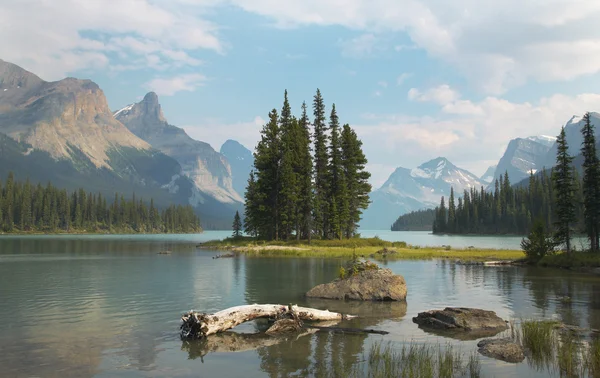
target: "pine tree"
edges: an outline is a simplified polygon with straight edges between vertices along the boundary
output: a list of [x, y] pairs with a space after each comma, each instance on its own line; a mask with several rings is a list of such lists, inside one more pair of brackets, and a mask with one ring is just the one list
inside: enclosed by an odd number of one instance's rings
[[285, 90], [284, 97], [284, 104], [281, 113], [279, 127], [281, 131], [281, 149], [280, 153], [281, 157], [280, 166], [280, 205], [281, 209], [280, 214], [281, 222], [280, 233], [280, 237], [287, 240], [291, 236], [292, 232], [296, 227], [297, 218], [298, 194], [299, 190], [297, 172], [298, 156], [298, 123], [296, 119], [292, 117], [287, 92]]
[[254, 221], [260, 236], [267, 239], [279, 240], [280, 214], [280, 193], [281, 183], [280, 181], [281, 139], [277, 109], [273, 109], [269, 115], [269, 121], [263, 128], [261, 132], [261, 140], [257, 145], [254, 155], [255, 160], [254, 164], [256, 169], [257, 175], [256, 183], [257, 195], [262, 203], [254, 217]]
[[447, 231], [450, 233], [454, 233], [456, 228], [456, 209], [453, 186], [451, 188], [450, 195], [448, 205], [448, 210]]
[[300, 204], [299, 208], [298, 221], [301, 227], [297, 232], [297, 240], [301, 237], [310, 243], [312, 234], [312, 211], [313, 197], [312, 168], [313, 164], [312, 160], [310, 143], [311, 143], [309, 124], [306, 103], [302, 103], [302, 114], [298, 124], [300, 133], [299, 148], [298, 152], [299, 170], [298, 174], [299, 180], [299, 196], [298, 200]]
[[339, 121], [336, 110], [335, 104], [333, 104], [330, 117], [329, 129], [331, 130], [331, 134], [329, 150], [330, 162], [328, 169], [329, 179], [329, 209], [327, 217], [329, 220], [329, 234], [333, 238], [343, 238], [342, 223], [349, 216], [348, 203], [348, 194], [342, 162], [342, 157], [341, 144], [339, 132]]
[[344, 184], [346, 187], [346, 198], [348, 209], [348, 214], [344, 223], [344, 230], [346, 238], [351, 238], [356, 234], [363, 210], [367, 208], [370, 202], [369, 197], [372, 188], [368, 181], [371, 175], [366, 169], [367, 160], [362, 149], [362, 141], [359, 140], [356, 133], [348, 124], [344, 124], [341, 135], [341, 149], [342, 163], [344, 178]]
[[318, 88], [313, 101], [313, 111], [314, 119], [313, 124], [314, 132], [313, 136], [314, 140], [314, 204], [313, 208], [314, 216], [314, 227], [316, 234], [323, 238], [326, 237], [328, 226], [327, 211], [328, 213], [328, 167], [329, 157], [327, 151], [328, 140], [325, 113], [325, 105], [319, 89]]
[[258, 234], [257, 217], [259, 216], [261, 203], [260, 200], [257, 186], [255, 180], [255, 176], [254, 171], [251, 171], [249, 177], [245, 195], [245, 206], [244, 229], [247, 234], [255, 238]]
[[21, 208], [21, 221], [20, 219], [21, 228], [20, 226], [21, 231], [30, 230], [32, 229], [32, 211], [31, 204], [32, 206], [31, 190], [31, 186], [29, 180], [27, 180], [24, 186], [23, 193]]
[[446, 233], [447, 231], [447, 215], [445, 203], [445, 198], [442, 196], [439, 208], [437, 213], [436, 220], [436, 231], [439, 233]]
[[583, 192], [584, 218], [585, 226], [590, 242], [590, 247], [592, 252], [600, 252], [600, 162], [597, 154], [594, 127], [591, 123], [590, 114], [586, 113], [584, 117], [584, 125], [581, 131], [584, 139], [581, 151], [584, 159], [583, 166]]
[[242, 233], [242, 222], [238, 211], [236, 211], [234, 218], [233, 225], [232, 223], [233, 235], [231, 235], [235, 238], [237, 238], [241, 237]]
[[557, 164], [552, 175], [556, 197], [556, 214], [557, 220], [556, 225], [557, 229], [555, 234], [557, 242], [566, 245], [566, 249], [567, 253], [571, 253], [571, 228], [576, 219], [574, 197], [572, 157], [568, 154], [568, 146], [565, 131], [563, 126], [558, 137], [557, 142], [558, 149], [557, 154]]

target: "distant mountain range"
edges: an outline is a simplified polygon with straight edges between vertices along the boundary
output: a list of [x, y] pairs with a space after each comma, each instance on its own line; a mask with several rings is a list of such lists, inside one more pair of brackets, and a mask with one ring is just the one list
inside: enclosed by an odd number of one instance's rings
[[233, 140], [228, 140], [221, 146], [220, 153], [227, 158], [231, 167], [231, 173], [234, 190], [243, 197], [246, 191], [247, 182], [254, 163], [254, 158], [252, 152], [238, 142]]
[[451, 187], [454, 188], [456, 195], [461, 195], [465, 189], [482, 187], [487, 185], [484, 181], [468, 171], [457, 167], [445, 158], [439, 157], [412, 169], [398, 167], [395, 171], [381, 187], [370, 194], [371, 203], [368, 209], [364, 212], [360, 228], [367, 229], [389, 229], [391, 224], [401, 215], [413, 211], [438, 206], [442, 196], [449, 196]]
[[[153, 197], [158, 205], [179, 204], [192, 204], [197, 210], [206, 228], [229, 228], [234, 211], [243, 207], [241, 187], [234, 188], [232, 169], [226, 157], [212, 148], [209, 144], [192, 139], [181, 129], [167, 123], [155, 93], [148, 93], [140, 103], [130, 105], [114, 113], [110, 111], [106, 98], [99, 86], [91, 81], [68, 78], [55, 82], [47, 82], [16, 65], [0, 60], [0, 175], [4, 178], [9, 171], [13, 171], [17, 178], [40, 182], [52, 181], [56, 186], [72, 189], [82, 187], [87, 190], [113, 196], [116, 191], [128, 196], [135, 192], [138, 197]], [[240, 153], [245, 159], [247, 154], [240, 148]], [[233, 152], [231, 158], [236, 158]]]

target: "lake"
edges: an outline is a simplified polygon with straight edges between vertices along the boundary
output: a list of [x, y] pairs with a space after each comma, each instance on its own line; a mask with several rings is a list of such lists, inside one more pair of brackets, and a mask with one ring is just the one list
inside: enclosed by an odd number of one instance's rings
[[[475, 350], [476, 341], [460, 341], [427, 333], [417, 327], [411, 320], [418, 312], [448, 306], [478, 307], [495, 311], [504, 319], [553, 318], [586, 328], [600, 328], [600, 278], [558, 270], [520, 267], [492, 267], [456, 265], [446, 261], [392, 261], [385, 266], [406, 278], [409, 293], [406, 303], [368, 303], [307, 300], [302, 295], [313, 286], [334, 279], [341, 261], [332, 259], [258, 258], [212, 259], [219, 252], [195, 249], [196, 242], [223, 237], [230, 233], [207, 232], [199, 235], [71, 236], [0, 236], [0, 376], [5, 377], [163, 377], [239, 377], [333, 376], [363, 359], [375, 341], [451, 343], [467, 353]], [[212, 345], [181, 342], [178, 332], [180, 314], [191, 309], [212, 312], [240, 304], [289, 302], [361, 316], [340, 325], [388, 330], [390, 335], [348, 335], [318, 333], [276, 343], [268, 339], [236, 334], [215, 338]], [[491, 238], [471, 237], [427, 238], [427, 233], [379, 232], [378, 236], [390, 240], [404, 240], [412, 244], [493, 247]], [[481, 356], [483, 376], [547, 377], [553, 374], [536, 370], [525, 362], [517, 365], [500, 362]], [[265, 326], [258, 322], [239, 326], [238, 333], [253, 333]], [[235, 346], [242, 348], [259, 348], [232, 353], [210, 350]], [[513, 240], [495, 247], [512, 248]], [[158, 255], [163, 250], [173, 251], [170, 255]]]

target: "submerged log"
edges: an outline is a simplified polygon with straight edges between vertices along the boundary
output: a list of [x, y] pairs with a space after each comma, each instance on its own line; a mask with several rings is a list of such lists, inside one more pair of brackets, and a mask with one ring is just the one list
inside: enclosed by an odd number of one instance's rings
[[286, 316], [302, 321], [325, 321], [340, 320], [354, 318], [354, 316], [322, 310], [288, 305], [269, 304], [261, 305], [256, 304], [252, 305], [246, 305], [229, 308], [213, 314], [208, 314], [191, 311], [183, 315], [181, 319], [182, 323], [180, 327], [182, 339], [201, 339], [207, 336], [228, 330], [240, 324], [260, 318], [267, 318], [280, 319]]

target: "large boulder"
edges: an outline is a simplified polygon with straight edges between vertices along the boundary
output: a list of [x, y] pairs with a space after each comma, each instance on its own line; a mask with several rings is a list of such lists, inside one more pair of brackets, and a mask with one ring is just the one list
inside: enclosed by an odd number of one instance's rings
[[479, 347], [478, 351], [483, 355], [489, 357], [512, 363], [517, 363], [521, 362], [525, 359], [524, 348], [510, 339], [504, 338], [506, 339], [485, 339], [480, 341], [477, 345]]
[[493, 334], [508, 329], [506, 321], [497, 316], [495, 312], [471, 308], [460, 308], [448, 307], [443, 310], [432, 310], [419, 313], [417, 317], [413, 317], [413, 322], [424, 328], [443, 330], [453, 330]]
[[393, 274], [391, 270], [387, 269], [367, 269], [359, 272], [345, 279], [338, 279], [330, 283], [318, 285], [309, 291], [306, 295], [313, 298], [340, 299], [371, 301], [405, 301], [407, 293], [406, 282], [402, 276]]

